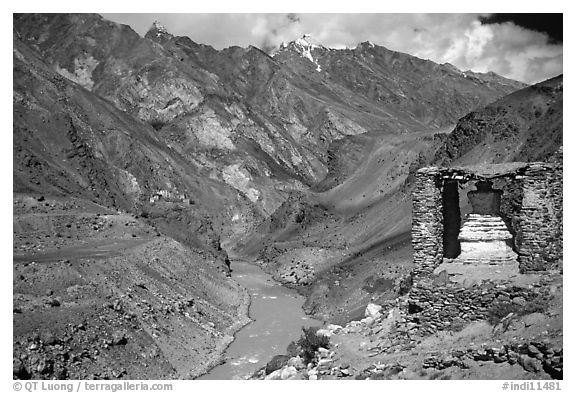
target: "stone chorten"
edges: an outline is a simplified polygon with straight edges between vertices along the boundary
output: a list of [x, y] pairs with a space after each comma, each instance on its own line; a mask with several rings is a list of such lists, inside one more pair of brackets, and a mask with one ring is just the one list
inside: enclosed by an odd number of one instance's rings
[[467, 218], [462, 227], [458, 237], [461, 247], [461, 253], [456, 261], [464, 263], [483, 263], [492, 264], [515, 263], [518, 257], [511, 247], [512, 235], [499, 215], [502, 190], [493, 190], [491, 181], [478, 181], [476, 185], [477, 189], [468, 193], [468, 198], [472, 206], [472, 212]]

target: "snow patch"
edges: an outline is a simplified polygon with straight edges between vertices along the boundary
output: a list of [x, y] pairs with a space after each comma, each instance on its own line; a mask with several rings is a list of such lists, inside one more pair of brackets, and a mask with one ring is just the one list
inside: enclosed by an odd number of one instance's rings
[[168, 32], [166, 28], [161, 24], [157, 21], [154, 21], [153, 24], [153, 28], [157, 30], [157, 33], [156, 33], [158, 37], [162, 35], [160, 34], [168, 34]]
[[315, 43], [311, 38], [310, 34], [304, 34], [302, 37], [298, 39], [293, 42], [295, 49], [300, 53], [302, 57], [306, 58], [316, 65], [316, 71], [321, 72], [322, 70], [320, 66], [314, 58], [313, 59], [312, 52], [313, 50], [319, 48], [323, 48], [323, 46]]
[[323, 46], [322, 45], [315, 43], [310, 34], [305, 34], [301, 37], [294, 41], [294, 43], [304, 47], [316, 48], [320, 48]]

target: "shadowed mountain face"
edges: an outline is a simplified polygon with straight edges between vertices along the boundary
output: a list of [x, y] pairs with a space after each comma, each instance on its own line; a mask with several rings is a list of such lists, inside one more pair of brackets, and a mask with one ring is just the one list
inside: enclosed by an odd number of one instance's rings
[[496, 163], [519, 161], [547, 161], [563, 144], [563, 76], [557, 77], [521, 90], [502, 98], [480, 110], [475, 111], [462, 118], [437, 154], [438, 164], [455, 162], [467, 164]]
[[[342, 303], [355, 294], [360, 304], [380, 282], [369, 262], [382, 255], [383, 250], [397, 250], [396, 260], [409, 260], [407, 231], [410, 224], [410, 172], [433, 161], [471, 162], [546, 158], [561, 142], [561, 88], [553, 84], [517, 91], [526, 85], [493, 74], [465, 73], [448, 64], [437, 64], [366, 42], [347, 50], [327, 49], [306, 35], [267, 54], [256, 47], [217, 50], [184, 37], [176, 37], [155, 23], [143, 38], [129, 28], [93, 15], [52, 14], [44, 15], [23, 14], [14, 16], [14, 191], [76, 196], [148, 216], [158, 227], [179, 240], [208, 249], [219, 249], [220, 243], [237, 254], [266, 256], [267, 262], [285, 267], [298, 260], [315, 261], [315, 274], [342, 263], [349, 278], [364, 268], [351, 289], [341, 285], [338, 291]], [[190, 206], [162, 209], [148, 201], [159, 189], [190, 199]], [[553, 139], [541, 133], [542, 127], [551, 125], [555, 118]], [[495, 129], [491, 123], [507, 131], [506, 137], [485, 131]], [[514, 153], [504, 152], [507, 145], [521, 139]], [[311, 292], [331, 285], [320, 282]]]
[[15, 39], [14, 44], [14, 113], [13, 170], [14, 192], [80, 197], [108, 206], [127, 211], [140, 212], [146, 209], [145, 203], [155, 191], [169, 189], [177, 193], [189, 195], [194, 207], [187, 209], [181, 220], [192, 228], [202, 228], [195, 233], [188, 228], [176, 237], [194, 246], [212, 248], [207, 244], [216, 241], [222, 220], [236, 208], [242, 209], [243, 201], [238, 201], [235, 190], [223, 183], [204, 176], [198, 167], [163, 142], [152, 127], [118, 110], [109, 102], [61, 76], [44, 63], [32, 49]]

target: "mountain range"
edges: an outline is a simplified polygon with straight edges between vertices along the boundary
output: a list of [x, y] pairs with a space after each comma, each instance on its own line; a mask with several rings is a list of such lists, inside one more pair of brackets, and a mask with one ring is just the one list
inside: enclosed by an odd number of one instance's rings
[[[37, 103], [46, 112], [32, 123], [41, 110], [15, 106], [15, 111], [34, 110], [34, 116], [16, 115], [15, 136], [14, 179], [16, 191], [47, 190], [86, 195], [95, 200], [137, 212], [156, 188], [193, 196], [197, 210], [211, 210], [211, 205], [226, 206], [226, 218], [233, 233], [243, 232], [246, 227], [274, 212], [291, 191], [303, 191], [324, 181], [323, 188], [335, 185], [330, 169], [339, 164], [339, 145], [356, 144], [365, 137], [379, 141], [398, 139], [416, 144], [427, 135], [449, 130], [459, 118], [525, 85], [495, 75], [462, 72], [449, 64], [441, 65], [365, 42], [353, 49], [333, 50], [314, 43], [306, 36], [279, 48], [270, 55], [254, 47], [245, 48], [233, 47], [218, 51], [184, 37], [175, 37], [156, 22], [143, 39], [127, 26], [105, 20], [98, 15], [25, 15], [14, 16], [15, 88], [21, 95], [52, 95], [50, 101]], [[44, 144], [48, 128], [58, 128], [60, 140]], [[29, 69], [41, 69], [22, 82], [19, 73]], [[65, 95], [82, 97], [82, 103], [67, 105]], [[45, 86], [45, 91], [30, 91], [28, 85]], [[26, 175], [31, 164], [42, 168]], [[28, 138], [38, 139], [37, 147]], [[101, 124], [93, 124], [94, 115]]]

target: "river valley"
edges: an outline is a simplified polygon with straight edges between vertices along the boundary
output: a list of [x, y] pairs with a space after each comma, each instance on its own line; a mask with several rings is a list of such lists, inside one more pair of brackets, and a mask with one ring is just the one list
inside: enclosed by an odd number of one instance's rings
[[294, 291], [279, 284], [257, 266], [246, 262], [232, 262], [232, 276], [240, 284], [248, 289], [251, 297], [251, 303], [249, 311], [250, 317], [253, 321], [240, 330], [235, 336], [235, 341], [227, 348], [225, 355], [226, 361], [198, 379], [242, 379], [253, 374], [257, 370], [264, 366], [274, 355], [284, 354], [289, 343], [298, 339], [302, 332], [301, 326], [319, 326], [323, 323], [306, 316], [302, 308], [305, 299]]

